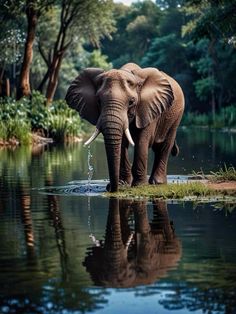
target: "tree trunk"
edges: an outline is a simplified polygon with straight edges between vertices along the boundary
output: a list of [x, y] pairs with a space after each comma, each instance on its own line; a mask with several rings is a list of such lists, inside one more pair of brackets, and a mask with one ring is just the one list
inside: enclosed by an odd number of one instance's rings
[[50, 68], [49, 73], [49, 80], [46, 93], [47, 103], [48, 104], [50, 104], [53, 100], [56, 90], [58, 84], [58, 80], [59, 74], [60, 69], [63, 58], [64, 53], [62, 51], [61, 53], [57, 53], [57, 55], [55, 56]]
[[216, 103], [215, 94], [214, 90], [212, 90], [211, 97], [211, 105], [212, 113], [213, 127], [215, 124], [216, 108]]
[[26, 12], [28, 24], [26, 41], [25, 45], [24, 56], [22, 65], [21, 69], [19, 87], [18, 85], [17, 99], [21, 98], [23, 96], [28, 96], [31, 94], [30, 81], [30, 67], [32, 62], [33, 54], [33, 46], [35, 38], [37, 21], [38, 17], [37, 15], [37, 11], [28, 4], [28, 7]]
[[5, 61], [0, 71], [0, 96], [3, 96], [3, 84], [5, 69]]
[[[216, 74], [218, 65], [217, 54], [215, 47], [216, 43], [216, 39], [212, 33], [211, 43], [210, 41], [209, 49], [209, 53], [212, 60], [212, 65], [211, 74], [214, 81], [216, 83], [217, 78]], [[216, 93], [215, 86], [214, 86], [211, 91], [211, 105], [212, 115], [213, 125], [215, 124], [216, 106], [217, 105], [216, 98]]]
[[6, 96], [9, 97], [10, 97], [10, 82], [9, 78], [6, 78]]
[[50, 70], [48, 67], [47, 71], [44, 76], [40, 84], [37, 89], [39, 91], [42, 93], [45, 85], [49, 77]]

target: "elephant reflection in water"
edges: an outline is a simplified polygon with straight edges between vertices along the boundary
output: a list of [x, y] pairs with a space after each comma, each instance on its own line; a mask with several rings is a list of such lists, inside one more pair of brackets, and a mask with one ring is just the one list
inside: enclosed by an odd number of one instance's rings
[[170, 221], [168, 215], [167, 206], [165, 201], [153, 201], [153, 218], [151, 223], [148, 222], [147, 201], [135, 202], [111, 198], [110, 200], [105, 239], [99, 246], [89, 248], [84, 264], [92, 279], [96, 285], [115, 287], [131, 287], [144, 284], [150, 284], [158, 279], [167, 275], [168, 270], [176, 266], [181, 257], [181, 246], [180, 241], [176, 238], [173, 225]]

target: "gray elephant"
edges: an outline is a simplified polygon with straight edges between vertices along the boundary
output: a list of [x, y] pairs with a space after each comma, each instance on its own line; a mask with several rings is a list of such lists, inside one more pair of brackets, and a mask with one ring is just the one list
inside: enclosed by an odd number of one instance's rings
[[[165, 201], [153, 201], [153, 219], [151, 224], [148, 219], [147, 206], [147, 201], [135, 202], [110, 198], [105, 239], [99, 246], [94, 246], [88, 249], [86, 257], [83, 264], [86, 268], [95, 284], [100, 286], [117, 287], [133, 287], [138, 285], [149, 284], [167, 275], [168, 271], [175, 268], [181, 257], [182, 251], [180, 242], [175, 235], [173, 225], [170, 221], [168, 216], [167, 205]], [[130, 222], [135, 221], [134, 225]]]
[[[181, 120], [184, 108], [184, 98], [182, 90], [176, 81], [163, 72], [153, 68], [141, 68], [133, 63], [128, 63], [118, 70], [114, 69], [107, 71], [97, 68], [87, 68], [73, 81], [67, 92], [66, 99], [69, 106], [77, 110], [80, 116], [96, 126], [96, 130], [85, 144], [90, 144], [101, 131], [104, 137], [107, 157], [111, 192], [117, 191], [119, 183], [123, 183], [134, 186], [147, 183], [147, 169], [148, 149], [152, 148], [155, 155], [152, 171], [149, 180], [149, 184], [159, 184], [166, 183], [167, 165], [169, 154], [178, 155], [178, 147], [175, 141], [177, 128]], [[134, 145], [134, 158], [132, 168], [128, 157], [128, 150], [129, 144]]]

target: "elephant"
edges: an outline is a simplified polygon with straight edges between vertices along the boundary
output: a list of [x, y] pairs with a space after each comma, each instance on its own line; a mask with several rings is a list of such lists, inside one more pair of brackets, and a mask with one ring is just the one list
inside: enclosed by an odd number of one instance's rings
[[[79, 112], [80, 116], [97, 127], [85, 145], [89, 145], [101, 132], [104, 138], [110, 182], [109, 187], [110, 192], [117, 192], [120, 183], [135, 186], [148, 183], [153, 184], [162, 184], [167, 182], [167, 164], [170, 153], [175, 156], [180, 151], [175, 140], [177, 129], [181, 120], [184, 109], [184, 96], [181, 88], [177, 82], [165, 73], [155, 68], [142, 68], [133, 63], [128, 63], [120, 68], [106, 71], [99, 68], [87, 68], [70, 84], [65, 98], [68, 105]], [[155, 156], [150, 177], [147, 180], [147, 161], [149, 147], [153, 150]], [[128, 150], [129, 144], [134, 145], [134, 155], [132, 167], [128, 157]]]
[[[109, 209], [105, 236], [105, 240], [98, 245], [88, 248], [86, 257], [83, 263], [95, 284], [96, 285], [117, 288], [122, 288], [132, 287], [145, 284], [150, 284], [159, 279], [167, 275], [168, 271], [176, 267], [181, 257], [182, 251], [180, 240], [176, 237], [173, 223], [169, 220], [166, 201], [161, 200], [153, 201], [153, 219], [151, 223], [148, 221], [147, 201], [133, 201], [111, 198], [109, 202]], [[134, 220], [134, 225], [131, 224]]]

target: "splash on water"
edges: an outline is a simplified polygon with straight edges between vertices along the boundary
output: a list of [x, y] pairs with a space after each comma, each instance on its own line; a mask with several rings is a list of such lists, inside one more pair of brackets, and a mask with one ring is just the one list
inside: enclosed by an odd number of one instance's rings
[[93, 175], [94, 169], [92, 163], [91, 165], [92, 156], [90, 148], [90, 145], [88, 145], [88, 157], [87, 161], [88, 167], [88, 193], [90, 193], [92, 189], [91, 188], [91, 182]]
[[52, 186], [40, 188], [35, 189], [38, 190], [40, 194], [60, 195], [67, 196], [91, 196], [89, 197], [94, 196], [102, 195], [102, 193], [106, 192], [106, 186], [108, 182], [107, 180], [91, 180], [90, 183], [90, 187], [88, 187], [88, 181], [86, 180], [81, 180], [77, 181], [72, 181], [67, 183], [67, 185], [63, 186]]

